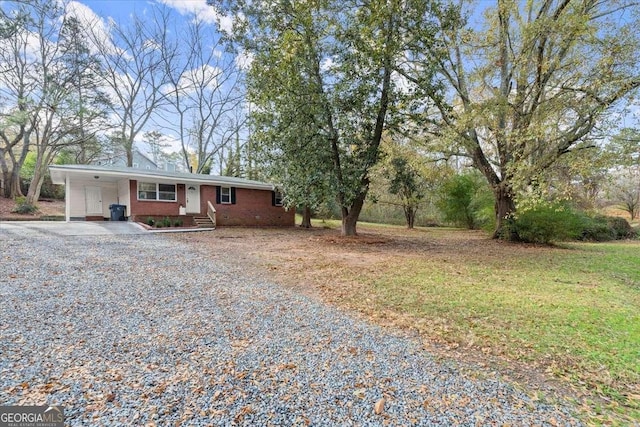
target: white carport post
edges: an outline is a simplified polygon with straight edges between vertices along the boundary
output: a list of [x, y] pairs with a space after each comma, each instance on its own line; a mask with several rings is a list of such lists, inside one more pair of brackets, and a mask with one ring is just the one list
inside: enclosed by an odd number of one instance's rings
[[68, 173], [66, 173], [65, 176], [65, 220], [66, 222], [70, 222], [70, 214], [71, 208], [70, 210], [71, 199], [70, 192], [71, 194], [70, 183], [70, 178]]

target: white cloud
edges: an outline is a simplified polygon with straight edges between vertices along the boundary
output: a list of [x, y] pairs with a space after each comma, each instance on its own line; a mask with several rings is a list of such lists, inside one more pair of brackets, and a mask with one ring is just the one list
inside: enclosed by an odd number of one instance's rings
[[67, 6], [67, 15], [74, 17], [82, 24], [82, 27], [90, 31], [93, 37], [87, 37], [86, 42], [92, 54], [100, 53], [101, 49], [95, 43], [93, 39], [95, 37], [100, 44], [109, 49], [115, 49], [112, 43], [110, 33], [110, 28], [115, 24], [110, 17], [107, 22], [100, 17], [89, 7], [77, 1], [70, 1]]
[[233, 25], [233, 18], [220, 13], [212, 6], [207, 5], [206, 0], [155, 0], [160, 3], [175, 9], [182, 15], [191, 15], [200, 21], [213, 24], [217, 24], [222, 31], [231, 32]]
[[241, 70], [245, 70], [249, 69], [250, 66], [254, 59], [254, 55], [250, 52], [249, 52], [243, 50], [239, 51], [235, 59], [236, 66]]

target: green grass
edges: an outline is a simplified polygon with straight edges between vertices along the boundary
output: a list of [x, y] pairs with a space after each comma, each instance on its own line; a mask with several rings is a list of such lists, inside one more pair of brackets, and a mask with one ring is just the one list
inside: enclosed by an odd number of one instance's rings
[[[431, 228], [408, 233], [403, 227], [358, 223], [358, 231], [378, 233], [392, 237], [402, 235], [424, 240], [426, 247], [433, 243], [438, 251], [416, 254], [409, 251], [399, 253], [390, 266], [380, 266], [380, 274], [362, 278], [369, 283], [364, 295], [352, 294], [350, 302], [368, 301], [366, 310], [395, 312], [409, 319], [429, 337], [469, 347], [470, 351], [484, 351], [526, 364], [555, 375], [567, 384], [604, 398], [604, 407], [598, 410], [599, 400], [592, 400], [592, 423], [627, 425], [630, 420], [640, 420], [640, 241], [605, 243], [568, 243], [555, 247], [502, 244], [489, 240], [473, 240], [473, 235], [463, 230]], [[313, 221], [313, 227], [340, 228], [340, 221]]]
[[640, 416], [638, 397], [640, 380], [640, 243], [571, 244], [562, 249], [541, 248], [525, 257], [506, 254], [499, 256], [455, 259], [413, 260], [404, 262], [374, 283], [378, 304], [427, 321], [433, 332], [447, 341], [479, 346], [520, 361], [540, 364], [575, 383], [583, 384], [620, 404], [625, 405], [632, 416]]

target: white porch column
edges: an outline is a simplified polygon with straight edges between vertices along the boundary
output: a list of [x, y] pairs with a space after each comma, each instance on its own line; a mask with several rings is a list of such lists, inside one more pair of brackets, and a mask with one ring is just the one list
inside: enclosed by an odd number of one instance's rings
[[70, 205], [71, 203], [71, 199], [70, 192], [71, 194], [70, 182], [70, 178], [68, 172], [65, 177], [65, 220], [66, 222], [70, 222], [70, 217], [71, 209]]

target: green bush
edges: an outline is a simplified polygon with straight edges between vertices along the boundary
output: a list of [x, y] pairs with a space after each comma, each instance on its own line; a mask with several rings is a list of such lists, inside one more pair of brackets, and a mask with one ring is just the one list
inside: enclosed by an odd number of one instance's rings
[[25, 214], [32, 214], [37, 212], [38, 210], [37, 206], [26, 202], [26, 197], [20, 196], [15, 198], [16, 206], [12, 211], [12, 213]]
[[585, 225], [584, 216], [578, 213], [569, 207], [559, 204], [553, 204], [549, 205], [540, 205], [528, 210], [519, 213], [511, 220], [502, 234], [510, 233], [514, 230], [519, 239], [524, 242], [549, 244], [553, 242], [570, 240], [574, 240], [580, 237]]
[[626, 219], [618, 217], [612, 217], [600, 215], [594, 216], [584, 216], [584, 226], [580, 238], [581, 240], [598, 241], [620, 240], [621, 239], [634, 238], [637, 234]]
[[440, 196], [437, 204], [444, 218], [444, 220], [453, 224], [471, 229], [494, 225], [494, 202], [492, 193], [484, 179], [479, 173], [474, 172], [454, 176], [444, 183], [440, 190]]
[[165, 217], [158, 223], [161, 223], [163, 227], [171, 227], [172, 223], [171, 219], [169, 217]]
[[155, 222], [155, 221], [152, 217], [148, 217], [145, 222], [149, 226], [154, 226]]
[[598, 215], [596, 216], [585, 216], [583, 220], [583, 229], [579, 238], [580, 240], [595, 241], [605, 241], [612, 240], [613, 238], [606, 216]]
[[627, 221], [623, 218], [600, 215], [589, 215], [562, 204], [557, 203], [548, 205], [541, 205], [529, 210], [518, 213], [515, 217], [510, 219], [502, 234], [506, 236], [514, 231], [520, 240], [524, 242], [549, 244], [553, 242], [570, 240], [605, 241], [633, 238], [637, 235]]
[[180, 227], [184, 224], [183, 223], [182, 219], [176, 219], [173, 224], [175, 228], [176, 227]]
[[614, 238], [618, 240], [622, 239], [633, 238], [638, 237], [635, 231], [626, 219], [619, 217], [607, 217], [607, 221], [609, 225], [614, 233]]

